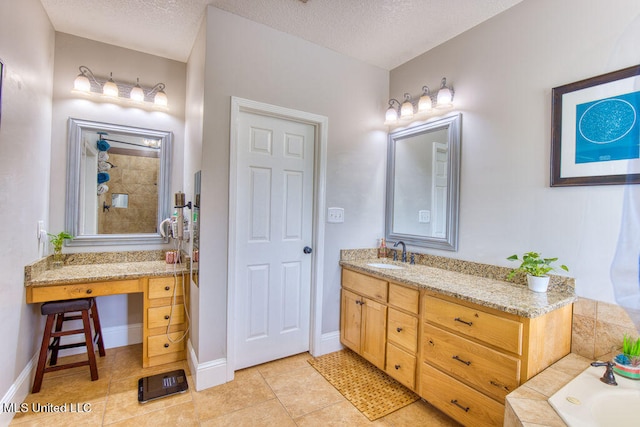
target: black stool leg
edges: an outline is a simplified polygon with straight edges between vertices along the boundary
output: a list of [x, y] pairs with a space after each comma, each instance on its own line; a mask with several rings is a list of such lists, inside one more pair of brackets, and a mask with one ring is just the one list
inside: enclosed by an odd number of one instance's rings
[[51, 314], [47, 316], [47, 317], [41, 348], [38, 363], [32, 391], [32, 393], [38, 393], [41, 389], [49, 345], [49, 341], [51, 336], [51, 332], [53, 325], [55, 314]]
[[[54, 337], [52, 343], [48, 346], [52, 351], [50, 359], [50, 366], [53, 366], [57, 364], [58, 353], [59, 351], [59, 347], [61, 343], [61, 337], [57, 336], [59, 337]], [[64, 313], [60, 313], [56, 315], [56, 321], [55, 332], [61, 332], [64, 319]]]
[[91, 316], [93, 320], [93, 323], [95, 335], [95, 340], [98, 346], [99, 354], [102, 358], [106, 355], [104, 347], [102, 334], [97, 305], [97, 301], [92, 297], [93, 303], [91, 309]]
[[98, 373], [94, 350], [93, 345], [92, 334], [90, 325], [89, 314], [89, 310], [82, 310], [82, 317], [87, 350], [89, 360], [89, 364], [91, 373], [91, 380], [94, 381], [98, 379]]

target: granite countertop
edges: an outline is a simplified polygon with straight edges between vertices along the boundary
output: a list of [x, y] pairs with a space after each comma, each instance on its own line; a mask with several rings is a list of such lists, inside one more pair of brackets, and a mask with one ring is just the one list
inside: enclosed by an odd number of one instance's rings
[[562, 283], [551, 285], [546, 293], [538, 293], [529, 290], [526, 285], [508, 282], [502, 280], [457, 272], [425, 265], [412, 265], [408, 263], [394, 262], [385, 260], [381, 262], [402, 266], [402, 269], [393, 269], [379, 268], [367, 265], [373, 263], [381, 263], [380, 258], [368, 259], [341, 259], [340, 265], [350, 269], [377, 276], [384, 279], [432, 291], [527, 318], [534, 318], [542, 315], [572, 303], [577, 299], [574, 288]]
[[25, 286], [49, 286], [102, 281], [135, 279], [143, 277], [166, 276], [189, 271], [189, 263], [177, 264], [167, 264], [164, 260], [164, 251], [141, 251], [139, 252], [102, 253], [78, 254], [70, 254], [66, 256], [65, 263], [61, 268], [51, 268], [51, 262], [50, 257], [41, 259], [25, 267]]

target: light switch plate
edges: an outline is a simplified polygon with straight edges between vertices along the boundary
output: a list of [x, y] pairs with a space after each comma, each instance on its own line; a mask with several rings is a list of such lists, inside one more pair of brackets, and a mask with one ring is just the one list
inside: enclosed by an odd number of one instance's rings
[[428, 210], [419, 210], [419, 223], [429, 223], [430, 221], [430, 211]]
[[328, 207], [327, 222], [330, 223], [343, 223], [344, 221], [344, 210], [343, 208], [335, 207], [330, 207], [329, 209]]

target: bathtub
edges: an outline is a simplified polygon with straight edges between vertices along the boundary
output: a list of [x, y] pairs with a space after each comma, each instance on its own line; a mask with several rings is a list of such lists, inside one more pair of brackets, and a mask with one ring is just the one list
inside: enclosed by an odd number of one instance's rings
[[569, 427], [608, 427], [639, 426], [638, 415], [640, 408], [640, 381], [628, 379], [616, 374], [617, 387], [605, 384], [599, 380], [605, 371], [605, 367], [589, 367], [548, 399], [549, 403]]

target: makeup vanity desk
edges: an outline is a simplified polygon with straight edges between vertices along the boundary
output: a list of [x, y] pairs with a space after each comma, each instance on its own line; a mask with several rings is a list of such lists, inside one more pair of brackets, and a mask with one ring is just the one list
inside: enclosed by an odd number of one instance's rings
[[[188, 263], [175, 265], [157, 259], [164, 254], [160, 251], [152, 251], [151, 253], [143, 252], [88, 254], [74, 254], [66, 255], [65, 266], [58, 268], [50, 268], [50, 258], [44, 258], [25, 267], [26, 302], [30, 304], [50, 301], [135, 293], [144, 294], [143, 329], [143, 367], [149, 367], [186, 359], [186, 338], [176, 341], [184, 335], [187, 328], [188, 291], [189, 287], [188, 272]], [[169, 332], [170, 340], [167, 336], [167, 327], [171, 321]]]

